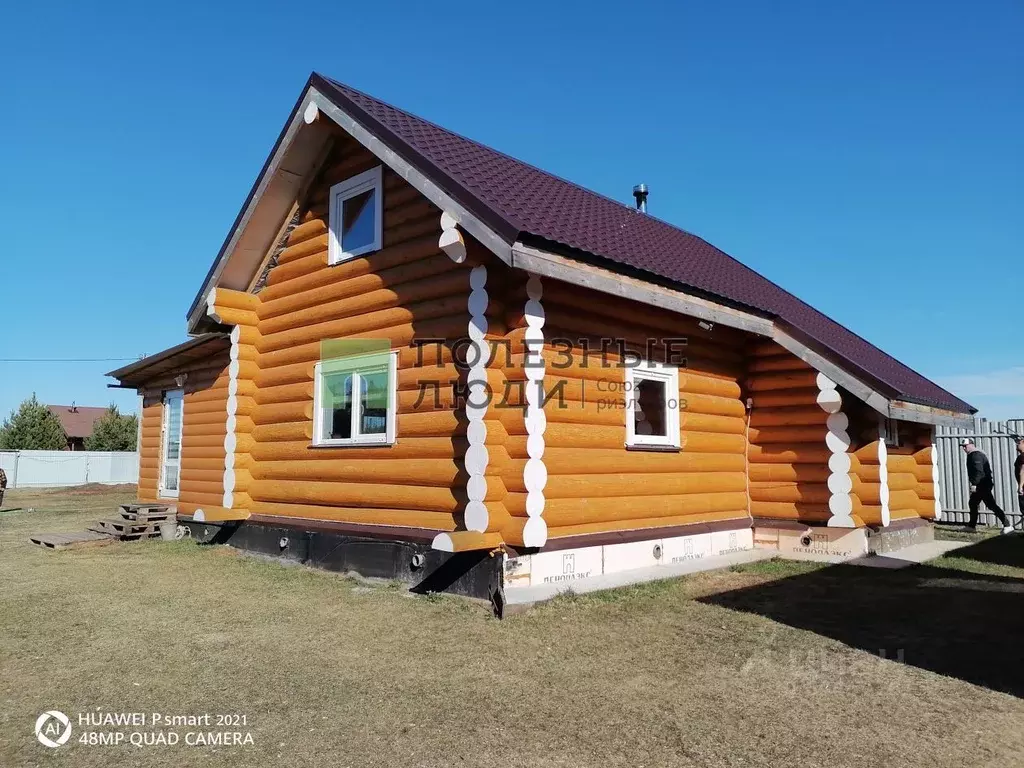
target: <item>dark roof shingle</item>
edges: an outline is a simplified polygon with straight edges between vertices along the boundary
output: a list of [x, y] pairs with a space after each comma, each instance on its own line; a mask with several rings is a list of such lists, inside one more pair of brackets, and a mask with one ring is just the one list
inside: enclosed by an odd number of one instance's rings
[[526, 235], [603, 259], [778, 318], [782, 325], [837, 364], [866, 379], [890, 397], [965, 413], [974, 410], [971, 406], [712, 245], [690, 233], [436, 125], [330, 79], [314, 74], [311, 82], [355, 118], [370, 118], [366, 127], [380, 134], [383, 141], [511, 243]]

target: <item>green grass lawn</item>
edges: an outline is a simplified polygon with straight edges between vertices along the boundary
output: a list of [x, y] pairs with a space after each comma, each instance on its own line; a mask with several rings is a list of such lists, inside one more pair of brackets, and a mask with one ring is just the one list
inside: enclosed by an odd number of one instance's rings
[[[66, 551], [44, 551], [27, 543], [32, 532], [79, 530], [134, 496], [132, 488], [95, 492], [10, 492], [4, 504], [26, 509], [0, 515], [0, 698], [0, 766], [630, 766], [1024, 766], [1024, 713], [1020, 626], [1024, 597], [1024, 537], [1000, 537], [917, 568], [895, 571], [774, 561], [603, 593], [564, 597], [499, 622], [480, 604], [449, 597], [411, 597], [399, 585], [375, 585], [188, 542], [117, 543]], [[72, 716], [89, 711], [245, 715], [254, 743], [246, 747], [79, 745], [84, 728], [75, 724], [69, 744], [51, 751], [35, 741], [35, 717], [53, 708]]]

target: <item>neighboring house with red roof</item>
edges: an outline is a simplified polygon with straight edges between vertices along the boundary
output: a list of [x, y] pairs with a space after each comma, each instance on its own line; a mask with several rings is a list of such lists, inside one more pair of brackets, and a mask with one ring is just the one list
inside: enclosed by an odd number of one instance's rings
[[963, 424], [974, 408], [699, 237], [626, 204], [606, 198], [315, 73], [311, 75], [187, 314], [189, 341], [109, 374], [142, 395], [139, 500], [170, 503], [201, 532], [222, 524], [221, 538], [242, 547], [289, 555], [308, 562], [490, 596], [498, 603], [517, 588], [540, 590], [619, 570], [684, 563], [763, 546], [857, 555], [891, 532], [903, 543], [930, 535], [929, 520], [940, 515], [933, 446], [935, 424]]
[[48, 410], [59, 419], [67, 439], [67, 450], [80, 451], [85, 449], [84, 440], [92, 434], [95, 422], [107, 412], [107, 408], [95, 407], [81, 407], [73, 403], [69, 405], [47, 405]]

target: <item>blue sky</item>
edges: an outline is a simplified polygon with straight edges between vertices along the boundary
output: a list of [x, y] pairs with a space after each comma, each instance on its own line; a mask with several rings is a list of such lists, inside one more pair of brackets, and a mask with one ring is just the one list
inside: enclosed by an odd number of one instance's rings
[[989, 417], [1024, 416], [1024, 36], [1024, 5], [1014, 0], [984, 2], [652, 2], [629, 6], [595, 0], [584, 5], [545, 2], [343, 3], [291, 6], [265, 2], [148, 4], [107, 2], [100, 11], [80, 3], [8, 4], [0, 15], [7, 33], [0, 55], [0, 303], [0, 415], [35, 391], [42, 401], [136, 408], [135, 393], [107, 389], [103, 374], [122, 362], [12, 362], [40, 358], [135, 358], [183, 341], [185, 312], [310, 71], [314, 69], [612, 197], [628, 201], [633, 183], [649, 184], [651, 212], [703, 236], [977, 406]]

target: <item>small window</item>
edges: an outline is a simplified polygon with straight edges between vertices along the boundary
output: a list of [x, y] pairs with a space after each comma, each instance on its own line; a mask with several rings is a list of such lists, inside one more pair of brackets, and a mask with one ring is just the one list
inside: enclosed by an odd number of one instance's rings
[[895, 447], [897, 448], [901, 446], [901, 441], [898, 420], [890, 418], [882, 418], [883, 428], [884, 440], [886, 447]]
[[331, 188], [329, 222], [329, 263], [335, 264], [382, 248], [382, 168], [379, 166], [335, 185]]
[[314, 445], [337, 446], [365, 444], [392, 444], [395, 439], [397, 370], [397, 351], [322, 361], [315, 366], [314, 419]]
[[652, 446], [672, 448], [680, 448], [679, 386], [678, 368], [657, 363], [644, 363], [626, 369], [626, 385], [627, 447], [642, 446]]

